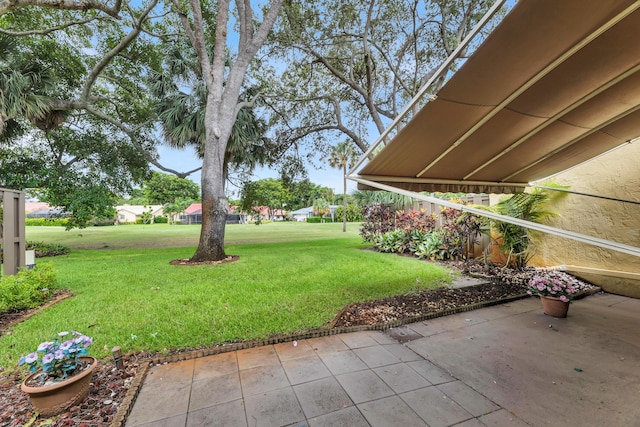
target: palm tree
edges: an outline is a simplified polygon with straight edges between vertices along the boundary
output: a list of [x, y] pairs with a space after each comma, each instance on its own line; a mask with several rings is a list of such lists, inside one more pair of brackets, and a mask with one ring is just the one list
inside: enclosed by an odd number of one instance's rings
[[[503, 198], [492, 209], [500, 214], [537, 223], [543, 223], [546, 219], [559, 215], [549, 209], [549, 205], [556, 200], [565, 197], [567, 193], [550, 191], [537, 188], [530, 192], [517, 193]], [[497, 221], [492, 222], [500, 237], [498, 245], [507, 256], [507, 266], [513, 258], [516, 268], [521, 269], [525, 267], [533, 254], [535, 233], [523, 227], [513, 224]], [[555, 184], [548, 184], [555, 187], [566, 188]]]
[[21, 133], [22, 129], [16, 118], [24, 117], [40, 126], [39, 122], [46, 118], [49, 112], [49, 99], [46, 92], [53, 87], [53, 80], [50, 74], [38, 59], [21, 51], [17, 42], [17, 38], [0, 34], [0, 140], [6, 140]]
[[[170, 146], [177, 148], [193, 147], [202, 159], [205, 135], [205, 121], [206, 89], [195, 54], [190, 46], [179, 42], [169, 47], [164, 57], [163, 72], [156, 73], [153, 77], [150, 85], [152, 92], [157, 98], [156, 111], [160, 120], [165, 139]], [[263, 120], [256, 117], [252, 109], [244, 108], [239, 111], [226, 149], [223, 174], [227, 180], [230, 166], [236, 168], [245, 167], [249, 172], [257, 165], [264, 164], [267, 157], [269, 142], [264, 136], [266, 125]], [[247, 97], [251, 97], [251, 93], [247, 93]]]
[[324, 199], [323, 198], [319, 198], [314, 201], [313, 209], [313, 213], [318, 216], [323, 217], [331, 212], [328, 202]]
[[333, 147], [329, 157], [329, 162], [330, 166], [338, 169], [343, 168], [343, 232], [346, 232], [347, 208], [347, 184], [346, 180], [347, 174], [347, 168], [353, 166], [353, 165], [357, 159], [357, 155], [353, 144], [349, 141], [345, 141], [339, 143]]

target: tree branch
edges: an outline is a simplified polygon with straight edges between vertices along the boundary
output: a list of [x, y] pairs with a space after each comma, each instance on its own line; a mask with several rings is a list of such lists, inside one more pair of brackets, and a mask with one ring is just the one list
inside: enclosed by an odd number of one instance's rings
[[74, 21], [65, 23], [58, 26], [48, 28], [40, 30], [36, 30], [24, 31], [16, 32], [0, 28], [0, 34], [3, 34], [11, 36], [21, 36], [42, 35], [46, 35], [52, 32], [65, 29], [72, 26], [81, 25], [86, 24], [95, 20], [102, 20], [106, 17], [97, 16], [82, 20]]
[[134, 26], [133, 30], [118, 43], [115, 47], [105, 54], [103, 58], [94, 66], [87, 77], [80, 96], [80, 101], [85, 101], [89, 98], [92, 87], [98, 77], [102, 72], [112, 61], [117, 55], [121, 52], [134, 40], [135, 40], [141, 31], [142, 24], [148, 15], [157, 4], [159, 0], [152, 0], [151, 2], [143, 12], [138, 20], [133, 22]]
[[114, 6], [110, 7], [106, 4], [96, 0], [0, 0], [0, 15], [12, 10], [28, 6], [36, 6], [48, 8], [52, 8], [62, 10], [77, 10], [81, 11], [94, 10], [99, 10], [114, 18], [119, 19], [119, 13], [121, 9], [122, 0], [116, 0]]

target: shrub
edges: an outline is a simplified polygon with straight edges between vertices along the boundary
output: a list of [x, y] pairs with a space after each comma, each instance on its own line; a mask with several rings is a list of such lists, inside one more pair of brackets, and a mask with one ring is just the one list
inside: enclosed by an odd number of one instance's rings
[[442, 222], [442, 236], [444, 247], [446, 247], [448, 252], [448, 258], [453, 259], [467, 259], [468, 254], [473, 254], [474, 246], [478, 241], [478, 237], [482, 235], [483, 220], [479, 217], [453, 208], [444, 208], [441, 210]]
[[412, 210], [408, 212], [400, 211], [396, 211], [395, 216], [396, 228], [400, 228], [406, 230], [418, 230], [424, 232], [432, 231], [435, 228], [436, 214], [427, 214], [423, 208], [419, 210]]
[[102, 219], [95, 219], [89, 222], [88, 224], [94, 226], [113, 226], [114, 224], [114, 219], [112, 218], [104, 218]]
[[55, 272], [51, 264], [41, 264], [30, 270], [21, 270], [16, 275], [4, 276], [0, 278], [0, 313], [6, 313], [19, 310], [34, 308], [49, 300], [53, 294], [57, 287], [56, 282]]
[[329, 223], [333, 222], [332, 218], [330, 217], [326, 217], [314, 216], [312, 217], [308, 217], [306, 222], [311, 223]]
[[168, 223], [168, 218], [165, 216], [155, 216], [153, 220], [154, 223], [159, 224], [164, 224]]
[[34, 241], [26, 241], [26, 250], [35, 250], [35, 255], [37, 258], [42, 257], [65, 255], [70, 253], [70, 248], [64, 245], [55, 243], [49, 243]]
[[377, 205], [365, 206], [362, 209], [363, 219], [363, 223], [361, 227], [360, 233], [364, 241], [371, 243], [373, 243], [377, 237], [387, 232], [395, 230], [395, 211], [392, 206], [388, 205], [376, 204]]
[[68, 218], [25, 218], [25, 225], [28, 226], [67, 226], [68, 222]]
[[446, 259], [448, 256], [448, 252], [443, 240], [440, 232], [435, 230], [425, 234], [425, 239], [418, 244], [414, 252], [415, 256], [421, 259], [442, 260]]
[[[362, 222], [363, 218], [362, 211], [358, 205], [352, 204], [347, 204], [347, 222]], [[344, 207], [340, 205], [336, 210], [335, 217], [335, 221], [339, 222], [343, 221], [343, 217]]]

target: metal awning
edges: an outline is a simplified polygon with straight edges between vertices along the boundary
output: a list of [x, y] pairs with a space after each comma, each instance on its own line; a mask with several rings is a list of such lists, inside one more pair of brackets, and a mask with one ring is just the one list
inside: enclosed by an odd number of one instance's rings
[[384, 148], [352, 177], [359, 178], [359, 189], [373, 188], [362, 180], [413, 191], [509, 193], [520, 191], [531, 182], [556, 174], [637, 138], [640, 134], [640, 1], [616, 0], [521, 0], [438, 93], [404, 125]]

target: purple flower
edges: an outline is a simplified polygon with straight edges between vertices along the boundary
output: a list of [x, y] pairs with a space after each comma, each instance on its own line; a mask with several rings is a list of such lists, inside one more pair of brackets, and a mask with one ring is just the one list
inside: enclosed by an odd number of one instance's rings
[[58, 336], [62, 337], [67, 335], [70, 333], [67, 331], [62, 331], [64, 332], [60, 332], [59, 331]]
[[540, 283], [538, 284], [537, 285], [537, 289], [541, 291], [545, 290], [546, 288], [546, 286], [544, 284]]
[[560, 296], [560, 300], [564, 302], [568, 302], [569, 300], [565, 295], [561, 295], [563, 296]]
[[46, 350], [51, 346], [53, 345], [53, 342], [42, 342], [38, 347], [37, 351], [42, 351]]
[[38, 356], [37, 352], [33, 352], [33, 353], [28, 354], [24, 359], [26, 363], [30, 364], [35, 362], [38, 360]]
[[74, 344], [74, 340], [67, 340], [60, 345], [60, 349], [63, 350], [67, 350]]
[[52, 353], [48, 353], [46, 354], [45, 354], [42, 360], [43, 365], [44, 364], [47, 364], [54, 360], [54, 356]]
[[60, 360], [64, 359], [65, 355], [65, 353], [61, 350], [57, 350], [54, 354], [54, 358], [57, 360]]

